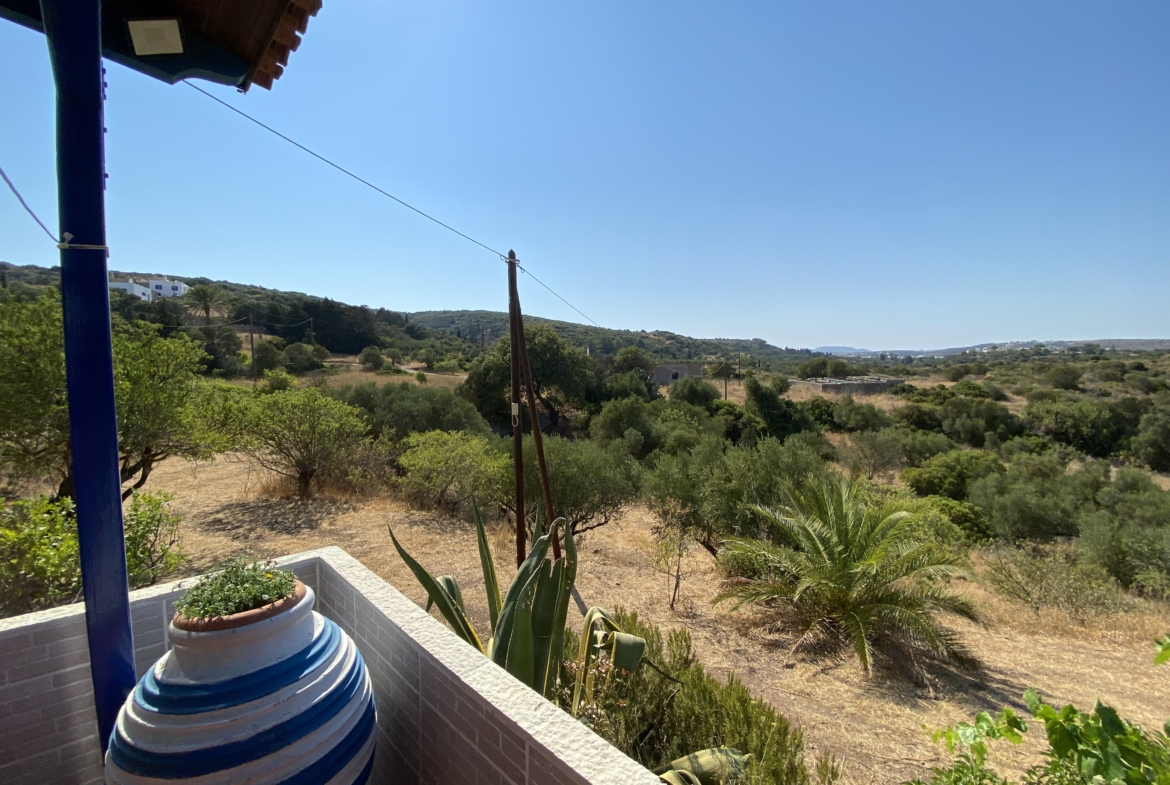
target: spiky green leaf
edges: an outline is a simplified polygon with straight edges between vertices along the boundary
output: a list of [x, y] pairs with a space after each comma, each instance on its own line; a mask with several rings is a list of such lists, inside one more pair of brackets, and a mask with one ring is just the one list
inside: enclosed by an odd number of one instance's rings
[[404, 550], [394, 535], [392, 529], [388, 527], [393, 544], [398, 553], [419, 582], [427, 592], [429, 599], [435, 603], [444, 617], [459, 636], [483, 653], [484, 648], [473, 627], [460, 606], [450, 594], [415, 560]]

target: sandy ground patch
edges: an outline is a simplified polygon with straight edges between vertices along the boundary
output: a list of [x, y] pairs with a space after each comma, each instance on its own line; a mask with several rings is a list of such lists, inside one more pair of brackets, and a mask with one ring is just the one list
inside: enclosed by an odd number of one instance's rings
[[[791, 668], [783, 666], [792, 640], [783, 633], [763, 632], [769, 618], [758, 612], [736, 612], [710, 603], [718, 588], [713, 559], [697, 547], [687, 558], [681, 603], [670, 612], [668, 579], [653, 570], [651, 515], [635, 507], [615, 523], [590, 534], [583, 543], [578, 589], [587, 605], [623, 606], [664, 628], [688, 628], [703, 665], [721, 678], [733, 672], [754, 692], [802, 727], [810, 750], [828, 750], [843, 761], [846, 783], [895, 783], [924, 774], [947, 759], [921, 729], [967, 720], [974, 712], [1010, 704], [1021, 708], [1020, 696], [1028, 685], [1039, 689], [1051, 702], [1090, 707], [1097, 696], [1146, 728], [1159, 728], [1170, 711], [1166, 674], [1153, 670], [1151, 637], [1170, 628], [1165, 610], [1119, 616], [1083, 628], [1018, 612], [972, 582], [961, 585], [986, 611], [990, 626], [954, 625], [989, 667], [982, 678], [938, 673], [921, 687], [883, 673], [868, 680], [850, 659], [797, 659]], [[409, 552], [435, 574], [452, 574], [460, 583], [476, 628], [487, 629], [487, 614], [472, 526], [437, 514], [412, 510], [396, 499], [291, 501], [261, 497], [257, 492], [263, 478], [241, 461], [223, 458], [207, 463], [165, 462], [152, 473], [148, 487], [173, 491], [176, 510], [183, 516], [182, 535], [190, 559], [182, 574], [197, 575], [230, 555], [277, 556], [329, 545], [342, 547], [421, 606], [426, 596], [392, 549], [386, 530], [389, 524]], [[991, 757], [1006, 773], [1038, 761], [1042, 728], [1034, 728], [1022, 748], [995, 747]], [[502, 581], [511, 577], [505, 529], [494, 536]]]

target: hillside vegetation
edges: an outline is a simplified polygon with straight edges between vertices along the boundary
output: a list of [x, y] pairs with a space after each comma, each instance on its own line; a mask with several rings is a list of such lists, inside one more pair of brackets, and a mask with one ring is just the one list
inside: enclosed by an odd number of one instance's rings
[[[542, 503], [532, 428], [541, 429], [559, 542], [579, 538], [582, 573], [593, 568], [597, 542], [632, 512], [647, 518], [651, 569], [671, 586], [660, 614], [707, 619], [704, 637], [748, 637], [760, 654], [750, 663], [757, 685], [801, 665], [850, 673], [891, 708], [943, 687], [1006, 702], [1003, 695], [975, 628], [1009, 618], [1015, 630], [1058, 629], [1067, 657], [1093, 657], [1082, 633], [1107, 627], [1112, 636], [1094, 639], [1106, 652], [1170, 630], [1170, 352], [1113, 350], [1093, 345], [992, 350], [942, 357], [850, 359], [811, 355], [704, 357], [708, 374], [659, 387], [652, 375], [671, 345], [658, 335], [613, 331], [612, 354], [589, 350], [553, 325], [532, 320], [525, 329], [536, 418], [522, 408], [524, 497], [515, 497], [508, 337], [479, 348], [462, 323], [427, 327], [398, 314], [261, 288], [195, 282], [186, 298], [149, 304], [115, 295], [112, 324], [120, 461], [135, 585], [157, 581], [186, 557], [168, 495], [137, 495], [164, 465], [228, 454], [256, 472], [255, 492], [273, 501], [296, 498], [299, 512], [318, 510], [312, 533], [351, 502], [392, 498], [442, 521], [425, 561], [439, 560], [477, 507], [503, 535], [533, 533]], [[77, 540], [60, 295], [52, 271], [12, 267], [0, 299], [0, 616], [79, 599]], [[656, 768], [688, 749], [736, 743], [756, 756], [745, 782], [830, 783], [850, 751], [846, 738], [813, 762], [796, 727], [736, 679], [715, 680], [684, 640], [625, 616], [623, 623], [648, 638], [664, 672], [645, 667], [602, 677], [582, 719], [632, 757]], [[1125, 723], [1104, 706], [1083, 714], [1049, 706], [1029, 692], [1031, 715], [1100, 741], [1097, 725], [1141, 754], [1124, 769], [1098, 767], [1053, 744], [1053, 769], [1031, 768], [1034, 781], [1161, 783], [1166, 737]], [[818, 394], [788, 378], [894, 372], [908, 380], [873, 399]], [[1001, 782], [970, 742], [979, 736], [955, 724], [953, 731], [972, 756], [938, 771], [936, 782]], [[263, 311], [270, 330], [250, 357], [231, 321]], [[718, 617], [686, 610], [684, 586], [693, 574], [707, 575], [703, 603], [724, 602]], [[990, 738], [1020, 733], [1012, 714], [987, 715], [973, 726]], [[615, 562], [613, 586], [644, 582], [642, 562], [630, 557]], [[340, 376], [323, 365], [332, 352], [355, 353], [359, 367]], [[290, 524], [272, 513], [249, 524], [278, 533]], [[1132, 673], [1101, 673], [1102, 685], [1127, 681]], [[1020, 647], [1020, 657], [1040, 659], [1047, 652]], [[229, 381], [240, 374], [256, 374], [253, 386]], [[730, 381], [743, 397], [727, 400]], [[398, 377], [412, 359], [411, 381]]]

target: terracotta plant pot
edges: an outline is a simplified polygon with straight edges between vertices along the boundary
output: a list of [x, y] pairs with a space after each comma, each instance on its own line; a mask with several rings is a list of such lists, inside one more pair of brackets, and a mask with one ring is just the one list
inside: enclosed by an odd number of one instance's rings
[[187, 782], [214, 784], [246, 782], [252, 785], [355, 785], [366, 782], [372, 765], [376, 717], [369, 676], [355, 644], [336, 624], [313, 611], [314, 592], [297, 580], [295, 595], [260, 609], [211, 620], [190, 620], [176, 614], [168, 629], [172, 648], [147, 672], [123, 706], [110, 740], [105, 769], [106, 783], [122, 785]]

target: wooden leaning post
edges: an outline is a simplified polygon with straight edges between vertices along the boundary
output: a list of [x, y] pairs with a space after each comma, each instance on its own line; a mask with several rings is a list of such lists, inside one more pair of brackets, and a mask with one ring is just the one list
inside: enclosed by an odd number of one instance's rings
[[[523, 474], [523, 420], [521, 408], [522, 380], [524, 396], [527, 400], [547, 522], [555, 528], [555, 520], [540, 427], [535, 390], [527, 349], [517, 284], [518, 259], [511, 249], [508, 255], [510, 363], [511, 369], [511, 415], [513, 428], [516, 526], [516, 556], [517, 568], [524, 562], [527, 538]], [[553, 558], [560, 559], [560, 544], [556, 532], [551, 531]]]

